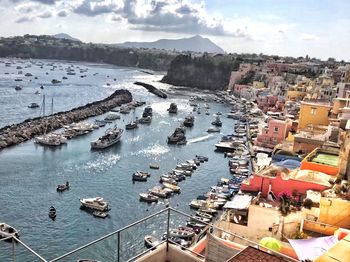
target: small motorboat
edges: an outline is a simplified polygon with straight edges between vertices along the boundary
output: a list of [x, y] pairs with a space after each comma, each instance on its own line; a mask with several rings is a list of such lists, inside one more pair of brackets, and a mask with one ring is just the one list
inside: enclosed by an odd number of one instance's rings
[[189, 205], [190, 205], [190, 207], [195, 209], [199, 209], [203, 207], [204, 207], [206, 202], [203, 200], [202, 200], [195, 199], [191, 201]]
[[172, 184], [167, 182], [163, 182], [163, 184], [165, 187], [170, 189], [177, 193], [179, 193], [181, 189], [180, 188], [179, 186], [175, 185]]
[[160, 198], [167, 198], [169, 194], [170, 193], [166, 190], [165, 190], [160, 186], [156, 186], [154, 187], [150, 189], [149, 188], [149, 193], [151, 193], [151, 194], [156, 196]]
[[157, 202], [159, 198], [159, 197], [156, 196], [150, 193], [141, 193], [139, 194], [140, 198], [140, 201], [148, 202], [149, 203], [153, 202]]
[[111, 113], [107, 115], [104, 119], [104, 120], [109, 121], [111, 121], [116, 120], [121, 118], [119, 114], [113, 113]]
[[40, 106], [36, 103], [30, 103], [32, 104], [28, 105], [28, 108], [37, 108]]
[[199, 155], [196, 155], [196, 158], [201, 162], [207, 161], [206, 162], [208, 161], [208, 157], [203, 156]]
[[134, 129], [139, 127], [138, 126], [137, 121], [133, 121], [129, 123], [127, 124], [126, 124], [125, 128], [128, 130]]
[[148, 174], [148, 173], [140, 171], [138, 171], [134, 173], [133, 172], [132, 179], [134, 181], [146, 182], [148, 177], [149, 177]]
[[170, 229], [169, 232], [169, 236], [172, 237], [177, 237], [183, 239], [188, 239], [193, 237], [195, 233], [192, 231], [187, 230], [183, 229]]
[[199, 222], [209, 223], [211, 220], [211, 219], [200, 217], [202, 216], [191, 216], [190, 221]]
[[22, 90], [22, 87], [18, 85], [16, 85], [15, 90], [18, 91]]
[[9, 241], [13, 240], [10, 238], [14, 237], [19, 238], [19, 234], [18, 230], [11, 226], [5, 223], [0, 223], [0, 239], [8, 239], [8, 241]]
[[54, 220], [56, 217], [56, 210], [52, 205], [49, 210], [49, 214], [48, 214], [51, 219]]
[[207, 226], [204, 224], [192, 221], [187, 221], [187, 224], [185, 224], [189, 227], [198, 228], [204, 229], [203, 228]]
[[212, 214], [216, 214], [217, 212], [217, 210], [212, 208], [200, 208], [199, 211], [202, 212]]
[[211, 220], [213, 219], [213, 216], [207, 213], [202, 212], [198, 211], [196, 211], [196, 216], [197, 216]]
[[62, 192], [69, 189], [70, 186], [68, 181], [67, 180], [65, 184], [61, 184], [57, 185], [57, 192]]
[[105, 218], [110, 215], [106, 212], [100, 211], [98, 211], [97, 210], [93, 212], [93, 216], [100, 218]]
[[144, 238], [144, 242], [146, 247], [149, 248], [154, 248], [158, 245], [160, 244], [160, 240], [159, 242], [154, 236], [150, 235], [146, 235]]
[[57, 84], [62, 82], [61, 81], [56, 79], [54, 79], [50, 82], [53, 84]]
[[152, 119], [152, 117], [150, 116], [146, 116], [148, 117], [143, 117], [138, 120], [138, 123], [143, 124], [147, 124], [151, 123]]
[[215, 127], [211, 127], [206, 131], [209, 133], [211, 133], [220, 132], [220, 128]]
[[148, 166], [152, 169], [158, 169], [161, 167], [157, 164], [151, 164]]

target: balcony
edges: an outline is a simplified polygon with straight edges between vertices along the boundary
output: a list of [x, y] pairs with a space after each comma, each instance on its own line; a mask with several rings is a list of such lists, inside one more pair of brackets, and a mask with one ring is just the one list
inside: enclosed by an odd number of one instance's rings
[[[45, 258], [36, 252], [21, 240], [12, 236], [11, 243], [0, 240], [0, 261], [41, 261], [45, 262], [66, 261], [77, 261], [80, 259], [88, 259], [94, 261], [119, 261], [156, 262], [193, 262], [216, 261], [233, 261], [231, 258], [241, 253], [248, 247], [254, 248], [256, 252], [265, 253], [280, 260], [277, 261], [298, 261], [283, 254], [266, 248], [239, 235], [226, 231], [211, 224], [205, 223], [207, 226], [202, 232], [197, 235], [192, 247], [186, 248], [172, 241], [169, 233], [172, 225], [177, 225], [185, 219], [191, 218], [191, 216], [175, 209], [169, 207], [133, 223], [99, 238], [93, 241], [54, 258]], [[136, 229], [140, 227], [147, 230], [147, 225], [157, 223], [159, 227], [158, 233], [165, 233], [165, 238], [154, 247], [149, 249], [144, 248], [144, 235], [140, 235]], [[228, 236], [238, 242], [227, 241], [215, 236], [220, 234]], [[147, 236], [155, 232], [146, 232]]]

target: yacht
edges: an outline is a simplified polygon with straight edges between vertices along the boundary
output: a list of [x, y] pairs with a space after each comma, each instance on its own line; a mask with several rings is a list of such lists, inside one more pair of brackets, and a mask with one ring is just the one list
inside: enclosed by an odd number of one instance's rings
[[103, 136], [96, 140], [91, 142], [91, 148], [96, 149], [103, 149], [108, 147], [118, 142], [120, 139], [122, 135], [124, 130], [115, 126], [113, 129], [107, 129], [104, 136], [103, 134]]
[[90, 198], [80, 199], [80, 202], [82, 206], [83, 207], [100, 211], [106, 211], [110, 209], [109, 204], [101, 197], [96, 197], [94, 198]]

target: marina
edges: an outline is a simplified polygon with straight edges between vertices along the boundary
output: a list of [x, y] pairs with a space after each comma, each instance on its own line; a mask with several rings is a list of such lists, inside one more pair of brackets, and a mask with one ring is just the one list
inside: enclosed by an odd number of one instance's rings
[[[223, 176], [230, 176], [223, 154], [216, 153], [214, 144], [221, 139], [222, 134], [231, 134], [234, 122], [230, 119], [222, 118], [222, 132], [208, 135], [206, 131], [213, 117], [203, 114], [196, 116], [195, 125], [191, 128], [186, 128], [187, 145], [167, 145], [167, 136], [179, 127], [192, 110], [188, 99], [193, 93], [176, 89], [168, 85], [159, 83], [162, 89], [167, 90], [168, 96], [167, 100], [151, 95], [143, 88], [133, 84], [133, 78], [123, 80], [123, 85], [132, 93], [134, 100], [143, 101], [152, 108], [152, 123], [124, 132], [119, 142], [103, 150], [91, 151], [89, 143], [104, 135], [107, 129], [116, 125], [122, 129], [137, 116], [142, 116], [145, 107], [136, 107], [134, 113], [124, 114], [101, 127], [81, 136], [68, 140], [60, 147], [39, 146], [31, 140], [1, 151], [0, 164], [5, 167], [0, 170], [0, 175], [5, 182], [4, 190], [2, 194], [4, 201], [10, 201], [12, 208], [1, 207], [2, 221], [11, 221], [11, 225], [21, 231], [21, 238], [34, 249], [47, 257], [55, 257], [98, 237], [153, 212], [160, 210], [167, 206], [173, 206], [188, 213], [193, 213], [188, 205], [192, 199], [206, 192]], [[109, 220], [98, 219], [89, 212], [81, 209], [78, 199], [88, 198], [100, 196], [107, 200], [112, 207], [108, 212]], [[161, 198], [170, 191], [158, 189], [160, 176], [174, 169], [178, 175], [182, 174], [187, 180], [180, 184], [181, 193], [167, 198]], [[94, 78], [97, 91], [103, 83], [102, 70], [107, 74], [124, 74], [126, 69], [99, 65], [90, 66], [85, 64], [75, 63], [75, 67], [89, 67], [87, 79], [96, 72], [101, 72]], [[220, 111], [227, 114], [231, 109], [225, 105], [214, 101], [215, 94], [201, 94], [207, 98], [211, 113]], [[194, 158], [203, 163], [189, 178], [187, 171], [175, 166]], [[130, 175], [137, 170], [143, 170], [152, 174], [145, 183], [132, 183]], [[147, 234], [159, 236], [163, 234], [156, 225], [151, 225], [146, 229], [138, 229], [137, 234], [142, 241]], [[139, 194], [151, 190], [159, 196], [158, 202], [148, 204], [139, 201]], [[160, 80], [161, 75], [152, 75], [141, 73], [137, 70], [127, 69], [128, 74], [146, 81]], [[55, 108], [69, 110], [76, 105], [68, 97], [63, 105], [61, 100], [55, 98]], [[68, 180], [71, 187], [60, 195], [56, 191], [57, 185]], [[57, 214], [55, 221], [48, 219], [47, 210], [51, 205], [55, 207]], [[172, 102], [177, 104], [177, 114], [170, 115], [167, 110]], [[35, 227], [49, 228], [46, 233], [39, 235], [35, 234]], [[59, 96], [58, 91], [46, 88], [42, 90], [48, 98], [53, 91]], [[21, 122], [22, 113], [16, 120], [3, 119], [1, 123]], [[109, 113], [107, 112], [101, 116], [85, 119], [92, 123], [97, 119], [106, 117]], [[45, 70], [32, 73], [40, 79], [45, 76]], [[173, 226], [186, 225], [187, 220], [173, 222]], [[4, 80], [0, 80], [0, 91], [6, 91], [4, 84]], [[125, 245], [129, 245], [128, 235], [122, 236]], [[107, 92], [111, 93], [120, 85], [111, 86]], [[59, 249], [46, 248], [46, 243], [59, 247]], [[103, 257], [107, 250], [94, 250]], [[157, 169], [150, 169], [150, 163], [157, 163]], [[60, 86], [60, 92], [66, 92], [68, 87]], [[25, 190], [29, 185], [35, 196]], [[72, 237], [66, 238], [65, 231], [69, 231]], [[2, 76], [6, 78], [5, 69], [1, 68]], [[51, 62], [37, 60], [41, 65]], [[90, 86], [92, 95], [98, 92]], [[31, 209], [26, 209], [27, 204], [31, 203]], [[3, 111], [7, 105], [2, 102]], [[84, 239], [79, 238], [82, 234], [86, 235]], [[202, 99], [195, 103], [205, 103]], [[123, 213], [118, 207], [123, 205]], [[35, 88], [30, 93], [34, 96]], [[102, 99], [98, 94], [95, 99]], [[21, 211], [22, 217], [16, 216]], [[21, 258], [21, 251], [16, 255]], [[17, 96], [13, 89], [13, 97]], [[75, 94], [67, 92], [67, 96]], [[207, 208], [204, 212], [211, 212]], [[141, 244], [140, 251], [144, 248]], [[60, 63], [56, 62], [59, 68]]]

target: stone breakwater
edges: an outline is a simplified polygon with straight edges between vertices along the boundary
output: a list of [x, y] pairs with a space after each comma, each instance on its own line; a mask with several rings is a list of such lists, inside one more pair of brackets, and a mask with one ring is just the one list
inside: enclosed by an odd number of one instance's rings
[[158, 89], [152, 85], [146, 83], [140, 82], [134, 82], [135, 85], [139, 85], [144, 87], [145, 88], [150, 92], [158, 96], [159, 97], [163, 98], [167, 98], [167, 94], [159, 89]]
[[0, 150], [7, 147], [18, 144], [33, 138], [34, 137], [61, 128], [65, 125], [72, 124], [70, 123], [81, 121], [90, 117], [100, 115], [109, 111], [113, 108], [132, 101], [132, 94], [127, 90], [120, 89], [122, 90], [117, 90], [111, 95], [105, 99], [86, 104], [86, 105], [75, 108], [68, 111], [60, 112], [48, 116], [29, 119], [17, 124], [6, 126], [0, 129]]

